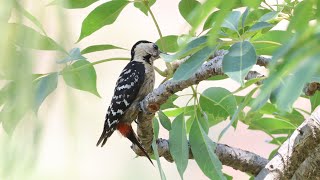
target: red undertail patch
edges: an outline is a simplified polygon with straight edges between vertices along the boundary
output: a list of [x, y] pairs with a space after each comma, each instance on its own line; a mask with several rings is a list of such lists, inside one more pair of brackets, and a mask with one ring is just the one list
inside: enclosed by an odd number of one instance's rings
[[117, 129], [123, 136], [127, 137], [130, 133], [132, 130], [132, 129], [131, 125], [130, 125], [126, 123], [120, 123], [117, 125]]

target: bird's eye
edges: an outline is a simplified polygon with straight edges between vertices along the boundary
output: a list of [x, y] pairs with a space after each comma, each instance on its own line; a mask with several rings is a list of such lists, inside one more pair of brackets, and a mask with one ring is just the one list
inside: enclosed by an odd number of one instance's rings
[[153, 48], [157, 50], [158, 50], [158, 46], [155, 44], [153, 44]]

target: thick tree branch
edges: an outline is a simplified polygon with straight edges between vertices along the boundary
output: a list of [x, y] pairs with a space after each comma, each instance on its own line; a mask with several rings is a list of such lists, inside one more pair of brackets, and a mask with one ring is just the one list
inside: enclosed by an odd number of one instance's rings
[[308, 157], [313, 155], [312, 154], [315, 150], [315, 148], [319, 146], [320, 142], [320, 107], [318, 107], [307, 120], [298, 127], [293, 133], [289, 139], [285, 142], [283, 144], [279, 149], [277, 154], [261, 171], [256, 178], [257, 180], [264, 179], [268, 180], [281, 179], [291, 179], [294, 174], [298, 168]]
[[[249, 173], [253, 175], [257, 175], [260, 171], [268, 162], [268, 160], [254, 153], [237, 148], [228, 146], [228, 145], [216, 143], [215, 142], [216, 146], [215, 152], [222, 164], [225, 165], [232, 167], [237, 170], [241, 170], [240, 171]], [[169, 146], [169, 141], [161, 138], [156, 141], [158, 148], [159, 156], [164, 158], [168, 161], [173, 163], [173, 159], [170, 153]], [[193, 159], [194, 158], [190, 147], [189, 148], [189, 159]], [[140, 156], [144, 156], [144, 154], [138, 149], [134, 149]]]
[[320, 145], [318, 145], [315, 149], [310, 155], [299, 167], [294, 174], [292, 178], [292, 180], [307, 179], [312, 179], [319, 180], [320, 178], [320, 173], [319, 169], [320, 165]]

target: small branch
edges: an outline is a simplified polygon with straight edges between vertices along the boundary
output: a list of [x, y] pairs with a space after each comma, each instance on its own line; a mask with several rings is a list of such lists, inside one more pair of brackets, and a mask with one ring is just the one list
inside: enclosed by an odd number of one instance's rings
[[[250, 79], [261, 78], [265, 76], [256, 71], [249, 71], [249, 72], [245, 78], [245, 80], [252, 80]], [[258, 82], [258, 84], [261, 84], [263, 82]]]
[[304, 160], [315, 151], [314, 149], [319, 146], [320, 142], [320, 105], [305, 122], [300, 125], [293, 133], [290, 138], [285, 141], [279, 149], [277, 154], [261, 171], [256, 178], [257, 180], [264, 179], [268, 180], [281, 179], [291, 179], [297, 169]]
[[305, 95], [309, 96], [313, 96], [316, 92], [316, 91], [320, 91], [320, 83], [316, 82], [311, 82], [313, 83], [308, 83], [304, 88], [303, 90], [305, 94]]
[[262, 56], [258, 56], [257, 61], [257, 65], [267, 67], [269, 63], [270, 63], [272, 59], [271, 58], [267, 58]]

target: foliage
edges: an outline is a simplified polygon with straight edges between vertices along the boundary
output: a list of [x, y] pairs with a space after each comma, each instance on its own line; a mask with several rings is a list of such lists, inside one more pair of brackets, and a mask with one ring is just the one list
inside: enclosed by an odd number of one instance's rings
[[[209, 128], [227, 119], [231, 119], [231, 124], [236, 128], [237, 120], [245, 123], [252, 129], [263, 131], [274, 139], [270, 142], [279, 145], [283, 142], [283, 137], [274, 138], [273, 134], [280, 134], [286, 137], [303, 121], [304, 117], [299, 109], [293, 108], [293, 104], [299, 97], [308, 98], [302, 94], [304, 85], [315, 80], [319, 83], [320, 57], [319, 51], [320, 47], [319, 3], [315, 0], [293, 1], [287, 1], [277, 4], [270, 4], [266, 1], [258, 0], [231, 0], [227, 3], [220, 0], [207, 0], [201, 3], [196, 0], [181, 0], [178, 7], [180, 14], [190, 26], [188, 34], [162, 36], [160, 28], [151, 9], [157, 2], [153, 0], [127, 1], [122, 0], [111, 0], [98, 5], [83, 20], [78, 42], [89, 36], [94, 36], [96, 31], [102, 28], [106, 28], [114, 23], [127, 6], [131, 5], [145, 15], [150, 15], [160, 36], [157, 43], [162, 51], [173, 53], [161, 56], [167, 62], [168, 73], [159, 73], [168, 79], [172, 78], [176, 81], [185, 80], [198, 70], [201, 65], [211, 58], [215, 50], [222, 49], [229, 50], [223, 60], [223, 70], [228, 77], [236, 81], [241, 87], [236, 92], [231, 92], [221, 87], [211, 87], [202, 92], [198, 92], [196, 88], [192, 87], [193, 93], [189, 102], [183, 107], [179, 107], [173, 103], [180, 96], [174, 95], [164, 104], [158, 114], [162, 127], [170, 133], [170, 150], [182, 179], [188, 163], [189, 148], [187, 139], [189, 139], [192, 152], [197, 163], [205, 175], [213, 179], [225, 179], [221, 169], [221, 163], [214, 153], [215, 146], [208, 136]], [[96, 85], [96, 73], [94, 65], [113, 60], [126, 60], [131, 58], [114, 57], [104, 60], [92, 62], [85, 59], [85, 54], [114, 49], [126, 49], [112, 44], [93, 44], [82, 50], [75, 47], [68, 52], [60, 43], [47, 35], [38, 19], [23, 8], [16, 0], [6, 5], [7, 9], [1, 13], [0, 22], [6, 33], [1, 34], [1, 39], [9, 39], [12, 43], [1, 43], [0, 48], [4, 58], [9, 60], [0, 62], [1, 76], [5, 84], [0, 90], [0, 122], [7, 133], [12, 134], [16, 126], [27, 111], [32, 110], [37, 113], [46, 97], [55, 91], [58, 83], [62, 83], [58, 77], [62, 76], [65, 83], [72, 88], [89, 92], [100, 97]], [[32, 74], [31, 61], [26, 58], [34, 49], [42, 51], [56, 51], [61, 55], [57, 63], [65, 65], [63, 69], [45, 74]], [[262, 85], [253, 85], [257, 80], [245, 82], [245, 77], [257, 61], [257, 56], [263, 56], [273, 57], [268, 67], [270, 73], [268, 77], [264, 79]], [[69, 9], [85, 8], [100, 1], [94, 0], [55, 0], [49, 5], [58, 5]], [[29, 20], [34, 26], [27, 26], [20, 21], [9, 23], [10, 14], [13, 10], [17, 11], [21, 17]], [[309, 100], [313, 111], [320, 103], [319, 91]], [[175, 72], [170, 71], [172, 61], [188, 58]], [[161, 167], [154, 139], [153, 146], [162, 179], [166, 179]], [[288, 27], [278, 30], [272, 29], [284, 22], [289, 22]], [[239, 96], [235, 93], [245, 89], [249, 91], [247, 95]], [[257, 89], [261, 90], [258, 96], [253, 96]], [[221, 80], [212, 76], [211, 81]], [[25, 68], [20, 68], [21, 64], [26, 64]], [[172, 123], [169, 117], [175, 117]], [[188, 105], [191, 100], [194, 100], [192, 105]], [[251, 111], [243, 111], [247, 107]], [[22, 76], [15, 72], [21, 71]], [[250, 90], [252, 86], [258, 87]]]

